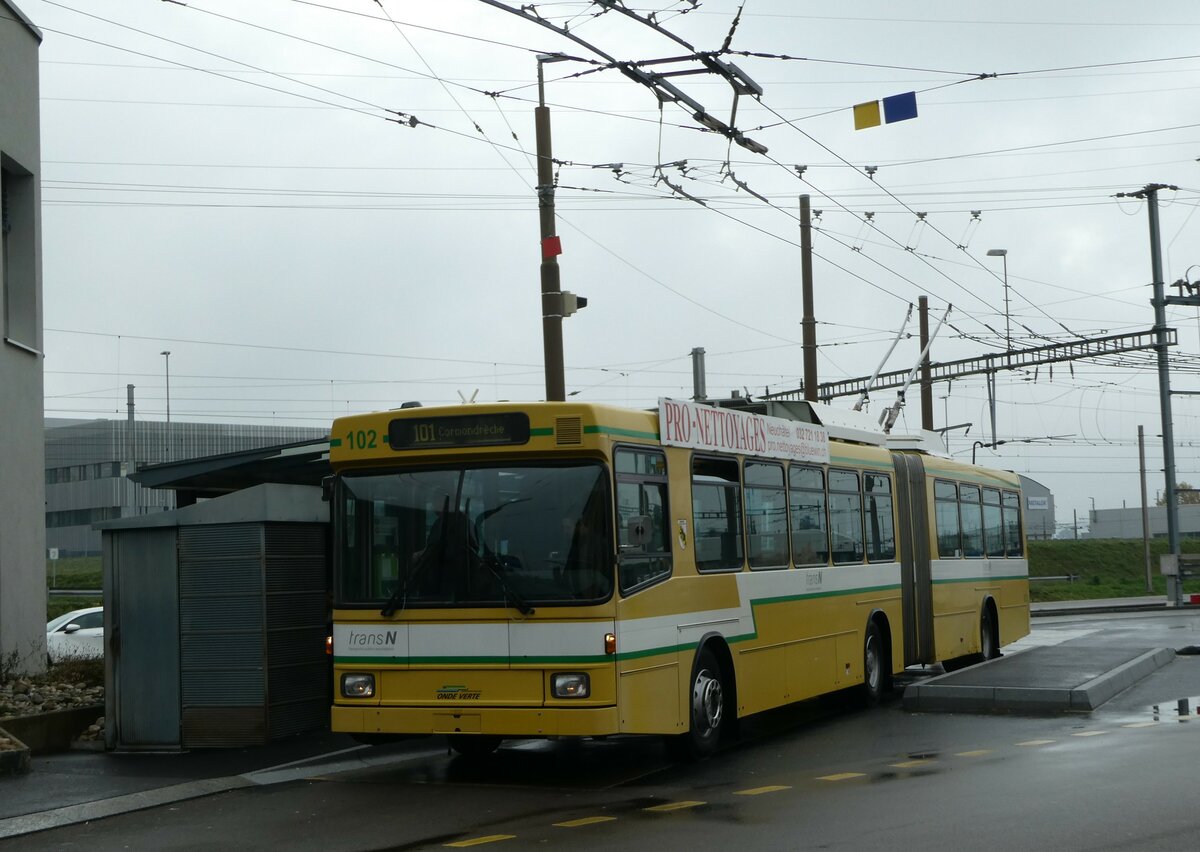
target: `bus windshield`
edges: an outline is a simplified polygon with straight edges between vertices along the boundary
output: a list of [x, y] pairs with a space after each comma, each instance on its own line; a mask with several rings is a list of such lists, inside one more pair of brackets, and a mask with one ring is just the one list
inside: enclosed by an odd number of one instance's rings
[[605, 470], [598, 462], [513, 466], [449, 466], [409, 471], [350, 473], [340, 477], [335, 494], [335, 537], [338, 604], [382, 606], [386, 616], [408, 607], [504, 606], [530, 614], [534, 604], [595, 603], [612, 595], [615, 562], [610, 523], [611, 507]]

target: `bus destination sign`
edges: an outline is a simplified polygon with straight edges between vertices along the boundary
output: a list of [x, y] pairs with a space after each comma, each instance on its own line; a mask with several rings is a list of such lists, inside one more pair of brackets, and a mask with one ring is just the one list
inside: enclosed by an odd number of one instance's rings
[[393, 450], [408, 450], [509, 445], [521, 445], [528, 442], [530, 435], [529, 415], [519, 412], [507, 413], [410, 418], [392, 420], [389, 425], [389, 444]]
[[659, 404], [659, 425], [662, 444], [813, 463], [830, 463], [827, 429], [819, 424], [795, 421], [687, 402], [661, 398]]

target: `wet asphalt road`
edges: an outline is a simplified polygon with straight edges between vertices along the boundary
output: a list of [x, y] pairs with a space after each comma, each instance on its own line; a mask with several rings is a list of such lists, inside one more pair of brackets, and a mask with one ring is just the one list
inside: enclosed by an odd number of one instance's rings
[[[911, 714], [895, 699], [866, 712], [828, 699], [765, 715], [744, 726], [742, 740], [701, 765], [673, 765], [654, 740], [621, 739], [575, 744], [536, 742], [509, 747], [477, 766], [431, 749], [400, 751], [385, 765], [326, 775], [314, 773], [287, 783], [242, 789], [1, 841], [0, 849], [227, 849], [364, 850], [445, 848], [448, 843], [488, 849], [583, 846], [590, 850], [757, 849], [1046, 849], [1194, 849], [1200, 836], [1200, 717], [1200, 656], [1182, 656], [1093, 713], [1039, 717]], [[1038, 619], [1034, 634], [1020, 645], [1065, 643], [1088, 646], [1200, 646], [1200, 614], [1163, 612]]]

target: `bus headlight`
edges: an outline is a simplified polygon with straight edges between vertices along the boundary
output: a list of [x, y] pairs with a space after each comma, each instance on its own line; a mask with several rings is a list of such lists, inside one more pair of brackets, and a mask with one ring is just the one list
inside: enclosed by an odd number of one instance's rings
[[558, 673], [553, 675], [551, 680], [552, 688], [552, 693], [555, 698], [569, 699], [574, 698], [587, 698], [590, 694], [590, 679], [587, 673]]
[[343, 674], [341, 680], [341, 693], [343, 697], [352, 698], [368, 698], [375, 695], [375, 676], [371, 674], [356, 674]]

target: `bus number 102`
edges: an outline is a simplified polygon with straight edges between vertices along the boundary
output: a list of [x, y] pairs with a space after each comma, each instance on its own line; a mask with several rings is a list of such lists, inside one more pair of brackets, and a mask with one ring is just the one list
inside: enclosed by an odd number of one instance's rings
[[348, 432], [346, 436], [346, 443], [349, 448], [359, 450], [376, 448], [377, 435], [376, 430], [360, 430]]

